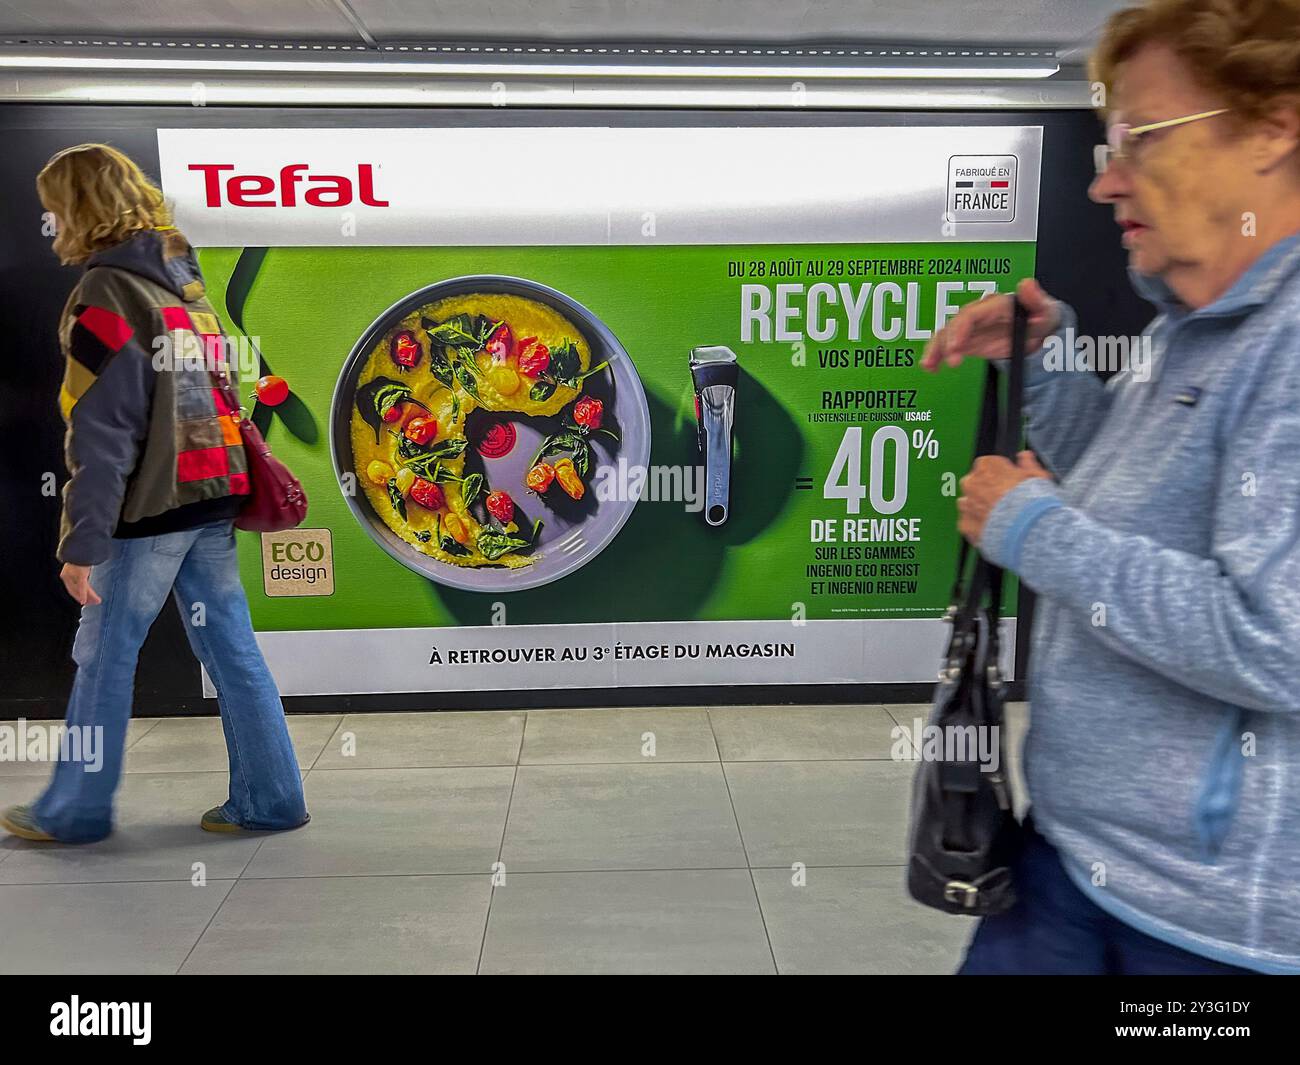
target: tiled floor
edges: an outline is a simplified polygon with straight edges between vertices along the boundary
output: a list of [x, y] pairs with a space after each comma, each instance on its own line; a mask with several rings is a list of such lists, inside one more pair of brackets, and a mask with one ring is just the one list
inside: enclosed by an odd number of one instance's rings
[[[475, 973], [597, 972], [910, 973], [952, 971], [959, 961], [971, 922], [931, 912], [906, 898], [902, 868], [911, 765], [890, 760], [891, 728], [926, 712], [922, 706], [761, 707], [294, 716], [289, 720], [314, 821], [303, 830], [279, 835], [214, 836], [197, 830], [198, 814], [225, 798], [225, 744], [216, 718], [134, 721], [114, 837], [89, 847], [47, 847], [5, 837], [0, 844], [0, 972], [320, 973], [325, 972]], [[0, 805], [31, 799], [47, 767], [0, 762]], [[1023, 707], [1015, 707], [1015, 738], [1023, 734]]]

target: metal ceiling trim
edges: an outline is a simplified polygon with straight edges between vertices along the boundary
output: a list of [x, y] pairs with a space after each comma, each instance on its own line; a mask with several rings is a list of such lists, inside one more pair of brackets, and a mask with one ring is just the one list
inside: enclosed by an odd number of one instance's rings
[[1089, 109], [1090, 85], [1082, 80], [1042, 83], [977, 81], [911, 82], [850, 81], [841, 78], [823, 85], [810, 77], [792, 87], [755, 79], [634, 79], [547, 79], [521, 76], [508, 82], [488, 77], [422, 78], [330, 78], [294, 79], [243, 76], [201, 80], [160, 75], [104, 76], [95, 80], [38, 71], [0, 80], [0, 102], [50, 104], [120, 104], [202, 106], [401, 107], [641, 108], [805, 110], [1013, 110]]
[[1055, 60], [1058, 52], [1049, 48], [1010, 45], [999, 47], [936, 43], [868, 42], [739, 43], [649, 41], [645, 42], [565, 43], [554, 41], [459, 41], [397, 40], [367, 43], [320, 40], [293, 41], [228, 38], [157, 38], [126, 34], [29, 34], [0, 36], [0, 49], [106, 49], [191, 50], [210, 53], [244, 52], [298, 54], [328, 52], [351, 53], [372, 56], [388, 53], [424, 55], [495, 55], [516, 58], [560, 56], [598, 58], [676, 57], [681, 59], [739, 57], [750, 60], [775, 57], [821, 60], [860, 57], [902, 57]]
[[1073, 72], [1047, 76], [1058, 69], [1054, 54], [1047, 49], [835, 44], [797, 46], [656, 44], [595, 45], [395, 42], [376, 47], [328, 42], [168, 41], [93, 36], [0, 38], [0, 102], [244, 106], [306, 106], [792, 109], [866, 110], [1069, 109], [1089, 107], [1087, 85]]

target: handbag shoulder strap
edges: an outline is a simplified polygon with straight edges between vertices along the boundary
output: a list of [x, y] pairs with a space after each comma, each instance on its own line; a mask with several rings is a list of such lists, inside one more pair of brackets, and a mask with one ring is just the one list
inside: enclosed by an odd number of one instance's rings
[[[998, 454], [1014, 462], [1021, 440], [1024, 380], [1024, 353], [1027, 331], [1027, 310], [1013, 292], [1013, 301], [1006, 403], [1000, 403], [1000, 373], [990, 360], [986, 365], [984, 393], [977, 429], [975, 455]], [[1002, 570], [976, 554], [974, 569], [967, 585], [966, 574], [972, 552], [969, 542], [962, 536], [959, 543], [958, 564], [951, 602], [955, 609], [968, 615], [979, 609], [986, 592], [991, 593], [988, 611], [991, 619], [997, 621], [1001, 600]]]
[[209, 368], [209, 375], [214, 387], [221, 392], [224, 399], [231, 408], [243, 415], [243, 407], [240, 402], [230, 375], [225, 369], [219, 367]]

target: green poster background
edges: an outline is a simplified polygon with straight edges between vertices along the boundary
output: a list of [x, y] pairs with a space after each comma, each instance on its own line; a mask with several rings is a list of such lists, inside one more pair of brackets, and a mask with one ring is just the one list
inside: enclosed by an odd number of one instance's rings
[[[256, 340], [270, 370], [286, 379], [305, 410], [290, 430], [277, 416], [267, 435], [274, 450], [300, 477], [311, 503], [305, 527], [332, 530], [336, 591], [329, 597], [265, 597], [259, 540], [240, 535], [241, 570], [256, 628], [262, 631], [492, 624], [493, 603], [505, 601], [511, 624], [790, 618], [801, 602], [809, 619], [939, 616], [947, 605], [957, 545], [954, 497], [941, 491], [945, 472], [960, 477], [969, 468], [983, 366], [970, 363], [931, 376], [913, 367], [823, 369], [817, 355], [822, 348], [911, 348], [918, 363], [924, 340], [876, 341], [866, 319], [861, 340], [804, 341], [804, 363], [796, 366], [791, 342], [740, 343], [741, 283], [919, 283], [921, 300], [917, 323], [933, 326], [937, 282], [993, 280], [1003, 292], [1034, 271], [1033, 243], [766, 246], [378, 248], [272, 248], [267, 253], [243, 309], [244, 328]], [[388, 307], [412, 291], [444, 278], [485, 272], [526, 277], [556, 288], [586, 306], [617, 335], [637, 368], [650, 403], [653, 465], [699, 465], [688, 357], [693, 346], [723, 343], [738, 353], [740, 363], [730, 521], [716, 530], [678, 503], [641, 501], [616, 539], [585, 567], [548, 586], [504, 595], [464, 592], [436, 584], [404, 568], [377, 547], [352, 517], [333, 474], [328, 445], [329, 406], [340, 369], [357, 338]], [[847, 425], [808, 422], [827, 389], [917, 389], [916, 408], [934, 412], [930, 422], [894, 422], [908, 432], [932, 430], [940, 455], [911, 452], [907, 505], [892, 518], [922, 518], [915, 590], [888, 594], [813, 594], [805, 567], [815, 562], [809, 522], [846, 516], [844, 500], [823, 498], [822, 489]], [[728, 265], [792, 260], [846, 263], [841, 272], [787, 277], [729, 277]], [[226, 290], [241, 249], [209, 248], [199, 254], [213, 304], [225, 315]], [[883, 276], [853, 272], [851, 260], [917, 259], [923, 272]], [[1010, 268], [997, 274], [954, 271], [952, 263], [981, 257], [1007, 260]], [[859, 422], [865, 440], [886, 422]], [[812, 490], [795, 489], [798, 477], [811, 478]], [[954, 305], [975, 297], [958, 293], [948, 299]], [[876, 516], [865, 499], [859, 517]]]

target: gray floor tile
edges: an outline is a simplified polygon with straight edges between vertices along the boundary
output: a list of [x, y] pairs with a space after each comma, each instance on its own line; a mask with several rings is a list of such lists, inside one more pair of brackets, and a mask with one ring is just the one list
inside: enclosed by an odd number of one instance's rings
[[905, 892], [903, 867], [841, 869], [809, 868], [805, 886], [795, 887], [787, 870], [755, 870], [754, 877], [778, 969], [784, 974], [941, 974], [954, 972], [960, 963], [966, 943], [975, 925], [970, 919], [943, 914], [914, 902]]
[[468, 713], [435, 713], [358, 714], [347, 716], [316, 761], [314, 769], [419, 768], [471, 765], [514, 765], [517, 761], [524, 724], [524, 713], [490, 712]]
[[[530, 711], [520, 762], [524, 764], [630, 763], [647, 764], [674, 762], [718, 761], [719, 756], [707, 712], [702, 709], [646, 708], [578, 710]], [[653, 757], [643, 754], [647, 741], [653, 738]]]
[[498, 857], [515, 768], [511, 767], [480, 767], [472, 768], [311, 771], [304, 782], [312, 822], [299, 831], [268, 836], [244, 875], [248, 877], [274, 877], [488, 872]]
[[[125, 767], [127, 773], [152, 772], [191, 772], [228, 771], [229, 761], [220, 719], [216, 717], [172, 718], [161, 721], [127, 751]], [[287, 719], [289, 731], [301, 768], [309, 769], [341, 721], [340, 715], [289, 715]]]
[[240, 881], [232, 890], [181, 971], [188, 974], [474, 974], [478, 961], [491, 891], [489, 875], [464, 876], [392, 876]]
[[880, 705], [853, 706], [761, 706], [716, 708], [709, 712], [724, 761], [844, 759], [880, 759], [889, 757], [893, 742], [890, 733], [895, 723]]
[[232, 881], [210, 881], [202, 888], [183, 883], [80, 884], [0, 887], [0, 972], [14, 974], [84, 973], [89, 974], [171, 974], [177, 970], [232, 886]]
[[502, 855], [508, 870], [667, 869], [742, 867], [746, 863], [719, 763], [674, 763], [658, 765], [520, 766]]
[[583, 873], [577, 874], [507, 873], [507, 883], [494, 892], [481, 969], [482, 973], [657, 973], [772, 973], [773, 963], [749, 873], [743, 869], [700, 871]]
[[129, 724], [128, 729], [127, 746], [128, 750], [160, 723], [164, 719], [155, 717], [149, 718], [133, 718]]
[[198, 828], [202, 811], [225, 801], [229, 790], [226, 773], [126, 774], [117, 795], [116, 826], [112, 836], [98, 843], [71, 846], [30, 843], [6, 837], [0, 847], [11, 851], [11, 858], [0, 866], [0, 883], [70, 883], [112, 881], [188, 881], [196, 874], [195, 863], [203, 863], [203, 873], [209, 881], [239, 877], [266, 834], [212, 834]]
[[[53, 767], [52, 760], [27, 761], [25, 755], [23, 760], [0, 758], [0, 777], [32, 777], [44, 780], [50, 777]], [[150, 732], [160, 719], [132, 719], [128, 724], [126, 744], [127, 750]], [[45, 749], [59, 743], [58, 734], [53, 729], [62, 725], [60, 721], [28, 721], [26, 725], [30, 748], [30, 734], [33, 729], [51, 730], [45, 732], [45, 739], [40, 741]], [[0, 721], [0, 726], [19, 728], [16, 721]], [[21, 734], [15, 733], [15, 743]]]
[[[45, 848], [0, 836], [0, 969], [76, 972], [175, 971], [215, 912], [217, 916], [184, 967], [186, 972], [473, 972], [488, 910], [489, 871], [501, 852], [508, 880], [492, 896], [484, 972], [772, 972], [772, 951], [785, 972], [947, 972], [956, 966], [971, 925], [910, 903], [901, 882], [912, 764], [889, 761], [894, 721], [911, 726], [929, 707], [715, 708], [528, 712], [476, 713], [294, 716], [289, 719], [304, 767], [313, 822], [300, 832], [215, 837], [197, 830], [198, 814], [226, 797], [226, 756], [217, 718], [133, 721], [116, 834], [101, 845]], [[0, 805], [34, 800], [50, 767], [40, 763], [38, 775], [0, 772]], [[1018, 751], [1027, 717], [1023, 703], [1008, 707], [1008, 743]], [[341, 756], [339, 730], [356, 733], [356, 759]], [[641, 734], [655, 733], [657, 760], [640, 758]], [[791, 887], [789, 866], [807, 864], [808, 885]], [[209, 888], [190, 887], [194, 862], [204, 862]], [[224, 906], [217, 906], [234, 877], [243, 876]], [[759, 899], [745, 865], [745, 846], [758, 882]]]
[[908, 703], [906, 704], [887, 704], [883, 707], [893, 720], [898, 724], [914, 730], [916, 720], [920, 719], [923, 726], [929, 719], [933, 707], [928, 703]]
[[793, 862], [827, 866], [899, 864], [905, 861], [905, 833], [914, 764], [887, 761], [821, 762], [727, 763], [727, 777], [751, 865], [789, 867]]

